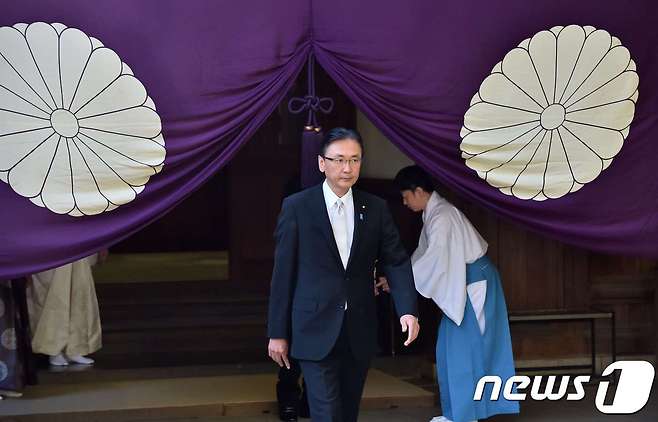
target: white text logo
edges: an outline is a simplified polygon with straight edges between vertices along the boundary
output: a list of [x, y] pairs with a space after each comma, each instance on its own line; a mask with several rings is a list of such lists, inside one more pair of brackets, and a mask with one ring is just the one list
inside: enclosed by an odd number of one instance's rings
[[[655, 370], [651, 363], [644, 361], [619, 361], [611, 364], [603, 372], [602, 376], [609, 376], [615, 371], [619, 371], [618, 383], [614, 392], [612, 404], [604, 404], [609, 392], [609, 381], [603, 381], [599, 384], [595, 401], [597, 409], [604, 414], [630, 414], [635, 413], [642, 409], [648, 401], [651, 391], [655, 374]], [[566, 394], [571, 380], [571, 376], [562, 376], [559, 382], [556, 386], [557, 376], [549, 376], [542, 392], [542, 376], [531, 377], [518, 375], [510, 378], [505, 382], [504, 389], [502, 379], [497, 376], [483, 376], [478, 383], [473, 398], [476, 402], [482, 400], [486, 390], [490, 400], [498, 401], [502, 389], [504, 399], [511, 401], [525, 401], [528, 393], [522, 391], [532, 385], [530, 395], [532, 400], [541, 401], [545, 400], [556, 401], [565, 397], [569, 401], [576, 401], [581, 400], [585, 397], [584, 384], [590, 381], [590, 376], [578, 376], [573, 379], [573, 385], [576, 392]]]

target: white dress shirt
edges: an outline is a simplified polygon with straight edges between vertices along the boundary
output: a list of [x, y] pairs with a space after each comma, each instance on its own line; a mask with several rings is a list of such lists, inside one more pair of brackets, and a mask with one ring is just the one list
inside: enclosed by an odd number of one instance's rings
[[[354, 230], [354, 201], [351, 187], [346, 194], [339, 198], [331, 189], [325, 179], [322, 187], [325, 201], [334, 237], [338, 241], [344, 237], [336, 233], [337, 227], [337, 221], [340, 217], [345, 219], [347, 232], [345, 237], [346, 243], [343, 245], [336, 244], [338, 248], [344, 268], [346, 269], [353, 240]], [[339, 200], [342, 201], [345, 213], [342, 217], [338, 213], [338, 208], [337, 204]]]
[[[354, 228], [354, 204], [352, 191], [351, 187], [346, 194], [339, 198], [331, 189], [325, 179], [323, 186], [323, 192], [328, 214], [342, 263], [346, 270], [353, 240]], [[344, 307], [347, 311], [348, 305], [346, 300]], [[338, 210], [342, 207], [341, 211]]]

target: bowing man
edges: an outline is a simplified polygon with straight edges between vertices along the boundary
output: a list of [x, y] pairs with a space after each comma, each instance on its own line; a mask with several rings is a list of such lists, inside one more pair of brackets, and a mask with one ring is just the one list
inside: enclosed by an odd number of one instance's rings
[[410, 166], [400, 170], [395, 179], [405, 206], [416, 212], [422, 212], [423, 224], [418, 246], [411, 258], [416, 289], [422, 295], [433, 300], [443, 313], [436, 345], [436, 358], [441, 404], [443, 416], [433, 418], [431, 422], [464, 422], [487, 418], [496, 414], [519, 413], [519, 403], [502, 399], [495, 401], [489, 400], [492, 386], [489, 384], [481, 401], [473, 401], [475, 389], [480, 378], [486, 375], [499, 375], [504, 381], [515, 375], [506, 305], [499, 275], [494, 265], [486, 255], [488, 245], [469, 221], [458, 209], [434, 191], [431, 179], [427, 173], [417, 166]]

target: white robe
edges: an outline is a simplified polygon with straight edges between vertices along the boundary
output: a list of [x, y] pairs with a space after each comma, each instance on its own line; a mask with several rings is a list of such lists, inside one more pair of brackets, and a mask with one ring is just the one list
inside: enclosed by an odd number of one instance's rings
[[463, 214], [449, 202], [433, 191], [423, 213], [423, 226], [418, 246], [411, 258], [416, 289], [423, 296], [431, 299], [438, 305], [445, 315], [458, 325], [462, 322], [466, 306], [467, 294], [471, 301], [482, 332], [485, 324], [483, 312], [486, 290], [486, 279], [466, 286], [466, 265], [485, 255], [488, 246], [486, 242]]

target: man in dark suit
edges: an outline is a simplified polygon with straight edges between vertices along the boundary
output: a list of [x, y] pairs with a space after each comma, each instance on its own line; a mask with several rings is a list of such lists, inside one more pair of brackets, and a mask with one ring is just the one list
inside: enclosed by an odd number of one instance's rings
[[376, 264], [386, 274], [403, 332], [409, 332], [405, 345], [409, 345], [418, 335], [417, 300], [409, 258], [400, 242], [397, 230], [384, 200], [352, 188], [359, 176], [363, 147], [360, 135], [354, 130], [335, 128], [326, 134], [318, 159], [319, 167], [326, 177], [324, 183], [288, 197], [284, 201], [275, 233], [276, 242], [275, 261], [272, 279], [268, 322], [269, 354], [279, 365], [289, 367], [288, 352], [299, 361], [306, 381], [312, 420], [316, 422], [355, 422], [370, 361], [376, 350], [377, 321], [373, 291], [373, 271]]

